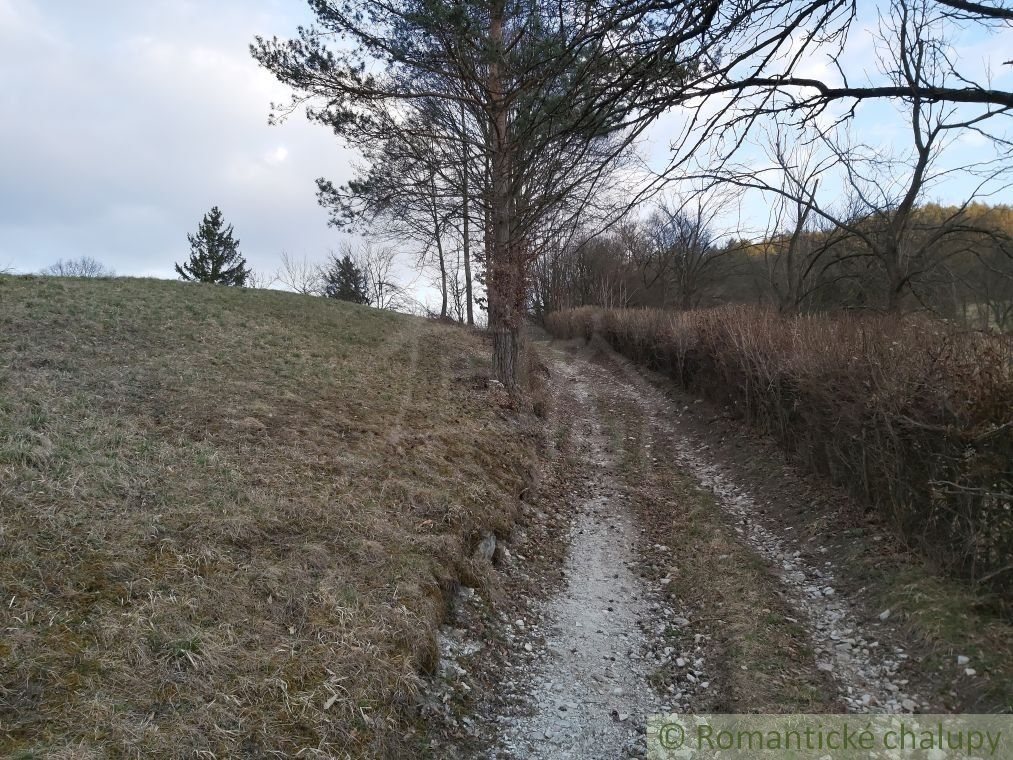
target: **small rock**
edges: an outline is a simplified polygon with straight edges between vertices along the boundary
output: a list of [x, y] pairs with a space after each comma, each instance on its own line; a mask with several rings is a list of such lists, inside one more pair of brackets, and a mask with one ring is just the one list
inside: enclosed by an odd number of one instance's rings
[[481, 540], [475, 550], [475, 555], [476, 559], [483, 559], [488, 562], [492, 562], [496, 547], [496, 538], [494, 534], [490, 533]]
[[965, 669], [965, 674], [968, 676], [975, 676], [977, 673], [975, 669], [970, 667], [969, 667]]
[[879, 614], [880, 621], [884, 621], [888, 620], [891, 614], [891, 609], [886, 609]]
[[957, 655], [957, 666], [966, 666], [969, 662], [969, 657], [962, 655]]
[[504, 544], [499, 544], [495, 549], [493, 560], [495, 565], [505, 565], [510, 563], [512, 556], [508, 548]]

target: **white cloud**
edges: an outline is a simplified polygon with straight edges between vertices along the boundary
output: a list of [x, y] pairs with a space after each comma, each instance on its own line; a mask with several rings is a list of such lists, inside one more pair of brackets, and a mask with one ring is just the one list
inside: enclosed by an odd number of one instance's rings
[[265, 155], [264, 159], [267, 164], [272, 166], [276, 166], [284, 162], [288, 156], [288, 149], [284, 146], [279, 146], [270, 151]]

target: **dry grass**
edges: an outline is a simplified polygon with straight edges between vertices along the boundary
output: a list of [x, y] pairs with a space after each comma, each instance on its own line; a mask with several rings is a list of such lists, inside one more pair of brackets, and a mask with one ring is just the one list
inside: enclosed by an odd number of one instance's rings
[[851, 489], [864, 502], [876, 505], [898, 534], [946, 571], [983, 580], [998, 590], [1010, 590], [1013, 573], [1013, 403], [1013, 341], [1010, 337], [958, 334], [930, 321], [848, 317], [785, 318], [756, 309], [726, 307], [707, 311], [675, 313], [647, 310], [598, 311], [585, 308], [549, 315], [548, 328], [559, 337], [586, 337], [597, 331], [618, 351], [638, 363], [668, 374], [681, 385], [729, 407], [774, 437], [815, 471]]
[[12, 756], [216, 757], [414, 755], [419, 749], [414, 707], [420, 675], [435, 660], [434, 631], [445, 610], [445, 593], [463, 576], [475, 575], [469, 551], [483, 532], [509, 530], [529, 464], [528, 422], [492, 400], [478, 377], [487, 371], [481, 337], [474, 333], [388, 313], [290, 294], [139, 280], [96, 281], [25, 277], [0, 282], [0, 620], [0, 752]]

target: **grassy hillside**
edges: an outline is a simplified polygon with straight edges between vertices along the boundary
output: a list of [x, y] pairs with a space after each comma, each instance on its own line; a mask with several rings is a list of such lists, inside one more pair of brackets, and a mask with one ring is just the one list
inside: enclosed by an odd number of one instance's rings
[[458, 578], [481, 571], [465, 559], [482, 533], [508, 529], [525, 476], [530, 445], [526, 425], [484, 388], [485, 348], [479, 335], [421, 320], [292, 294], [141, 280], [76, 280], [8, 276], [0, 287], [0, 755], [26, 756], [262, 757], [408, 752], [418, 669], [434, 662], [433, 631], [445, 608], [444, 593]]

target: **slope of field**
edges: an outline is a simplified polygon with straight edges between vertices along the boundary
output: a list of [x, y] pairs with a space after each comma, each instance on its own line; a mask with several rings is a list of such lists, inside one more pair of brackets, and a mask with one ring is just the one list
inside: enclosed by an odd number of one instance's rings
[[445, 594], [462, 576], [474, 583], [484, 568], [468, 557], [482, 534], [508, 530], [527, 476], [533, 442], [529, 423], [485, 388], [485, 346], [475, 333], [389, 313], [291, 294], [128, 279], [102, 281], [8, 276], [0, 287], [0, 754], [22, 756], [261, 757], [415, 753], [414, 703], [419, 675], [437, 656], [433, 635], [446, 607]]

